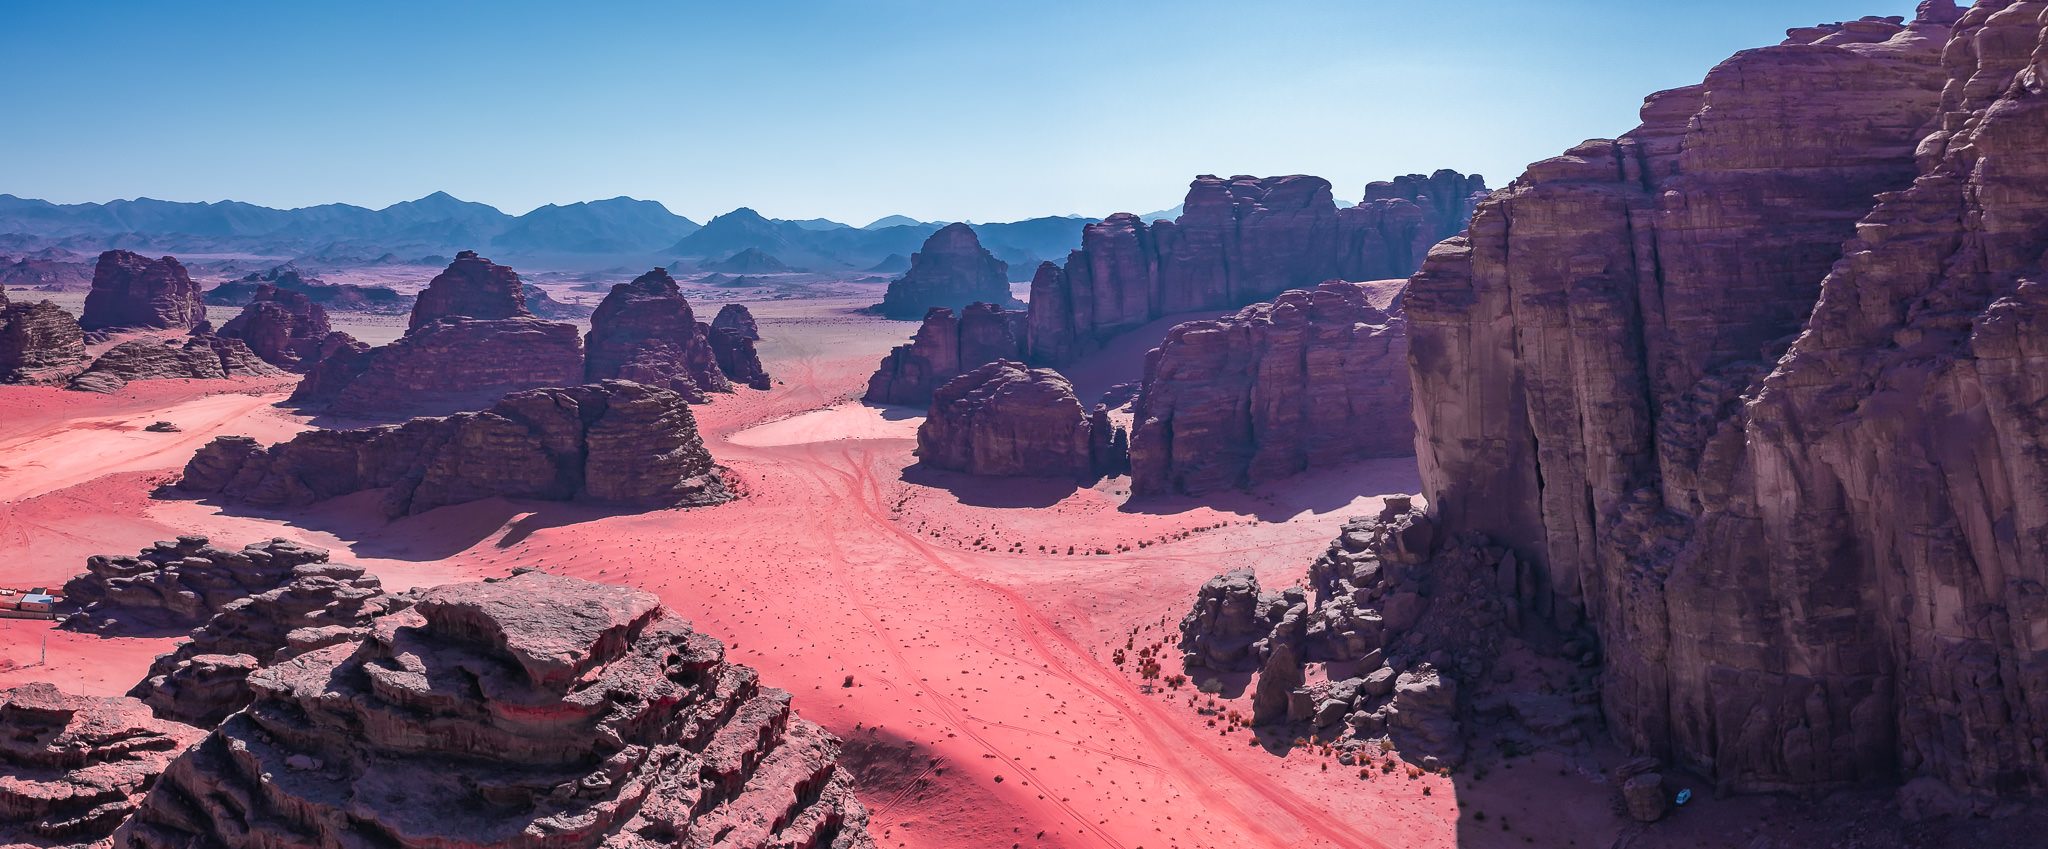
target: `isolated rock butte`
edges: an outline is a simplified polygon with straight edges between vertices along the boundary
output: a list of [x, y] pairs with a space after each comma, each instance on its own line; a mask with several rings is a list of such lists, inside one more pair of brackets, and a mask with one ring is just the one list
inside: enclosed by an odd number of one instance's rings
[[79, 324], [86, 330], [117, 328], [180, 328], [193, 326], [207, 318], [200, 288], [177, 260], [167, 256], [154, 261], [125, 250], [111, 250], [100, 254], [95, 267], [92, 287], [86, 298]]
[[512, 268], [495, 264], [471, 251], [459, 251], [447, 268], [433, 278], [417, 297], [408, 323], [408, 334], [443, 318], [460, 317], [481, 319], [531, 318], [534, 314], [528, 310], [522, 282]]
[[1374, 280], [1405, 277], [1415, 270], [1428, 246], [1463, 229], [1473, 205], [1484, 192], [1483, 179], [1441, 170], [1431, 177], [1412, 176], [1368, 187], [1364, 204], [1339, 211], [1327, 180], [1303, 175], [1264, 178], [1199, 176], [1191, 185], [1178, 220], [1148, 223], [1124, 212], [1084, 228], [1081, 247], [1061, 267], [1046, 263], [1037, 268], [1031, 287], [1028, 349], [1033, 362], [1057, 365], [1092, 351], [1109, 338], [1164, 316], [1190, 311], [1235, 309], [1331, 279]]
[[412, 608], [379, 618], [363, 642], [319, 649], [250, 675], [253, 701], [173, 764], [113, 840], [122, 849], [189, 847], [347, 846], [369, 833], [391, 847], [572, 847], [669, 846], [871, 848], [866, 811], [853, 795], [850, 775], [837, 767], [838, 740], [791, 712], [789, 693], [761, 687], [753, 670], [726, 662], [719, 642], [696, 632], [643, 591], [530, 572], [503, 581], [447, 585], [428, 590]]
[[[582, 341], [574, 325], [531, 318], [481, 319], [450, 317], [423, 326], [386, 345], [371, 349], [366, 358], [346, 354], [331, 372], [317, 369], [305, 379], [314, 385], [303, 393], [307, 399], [331, 393], [330, 412], [367, 417], [440, 414], [481, 408], [512, 392], [541, 387], [575, 385], [583, 380], [584, 362]], [[328, 388], [336, 377], [359, 368], [355, 376], [333, 391]]]
[[711, 323], [713, 329], [732, 329], [739, 333], [741, 337], [750, 341], [758, 341], [762, 338], [756, 321], [746, 305], [735, 303], [730, 303], [722, 306]]
[[326, 311], [301, 292], [281, 289], [271, 284], [260, 284], [251, 300], [242, 311], [219, 329], [218, 335], [223, 338], [241, 340], [256, 356], [273, 365], [290, 370], [300, 370], [316, 363], [332, 329]]
[[1512, 189], [1481, 205], [1469, 237], [1437, 248], [1408, 291], [1421, 469], [1433, 511], [1448, 532], [1477, 531], [1514, 548], [1529, 570], [1517, 600], [1560, 624], [1584, 620], [1598, 635], [1606, 665], [1601, 702], [1611, 728], [1625, 745], [1711, 774], [1724, 789], [1812, 791], [1862, 782], [1932, 778], [1973, 794], [2018, 796], [2048, 792], [2048, 668], [2037, 623], [2048, 614], [2048, 516], [2041, 416], [2048, 301], [2037, 275], [2048, 234], [2048, 109], [2038, 96], [2037, 64], [2048, 60], [2042, 4], [1984, 0], [1959, 17], [1952, 3], [1930, 1], [1909, 27], [1877, 18], [1792, 31], [1785, 45], [1738, 53], [1697, 86], [1652, 96], [1638, 130], [1535, 165]]
[[1130, 445], [1133, 493], [1200, 493], [1270, 482], [1302, 471], [1366, 458], [1410, 456], [1414, 450], [1405, 320], [1401, 317], [1397, 284], [1369, 285], [1330, 280], [1310, 291], [1291, 290], [1270, 303], [1255, 304], [1223, 319], [1181, 323], [1147, 356], [1145, 376], [1135, 403]]
[[38, 682], [0, 691], [0, 843], [20, 847], [80, 847], [101, 844], [130, 813], [166, 767], [180, 753], [203, 737], [203, 730], [152, 717], [146, 707], [135, 699], [77, 696], [62, 693], [51, 684]]
[[84, 359], [86, 355], [81, 328], [72, 316], [52, 302], [11, 303], [0, 287], [0, 384], [30, 379], [36, 371], [64, 366]]
[[507, 395], [488, 409], [358, 430], [311, 430], [267, 448], [243, 436], [221, 436], [198, 451], [186, 466], [178, 489], [254, 506], [300, 506], [369, 489], [384, 488], [383, 512], [395, 517], [492, 497], [590, 501], [639, 507], [664, 507], [718, 503], [731, 498], [700, 438], [686, 400], [671, 391], [625, 381], [605, 381], [599, 384], [530, 390]]
[[669, 389], [698, 404], [708, 400], [707, 392], [732, 392], [732, 384], [721, 370], [706, 327], [695, 319], [694, 312], [666, 269], [656, 268], [629, 282], [614, 285], [592, 316], [586, 347], [585, 380], [624, 379]]
[[931, 307], [963, 308], [972, 302], [985, 302], [1009, 307], [1017, 304], [1009, 292], [1007, 264], [994, 258], [981, 244], [975, 231], [965, 223], [951, 223], [934, 232], [911, 258], [911, 270], [890, 283], [878, 311], [882, 316], [898, 319], [912, 319], [926, 315]]
[[69, 580], [64, 587], [65, 603], [73, 612], [61, 625], [68, 630], [115, 634], [187, 631], [204, 623], [233, 601], [283, 586], [299, 565], [326, 562], [329, 552], [280, 538], [248, 545], [238, 551], [214, 547], [205, 536], [186, 535], [173, 542], [157, 542], [136, 556], [96, 555], [87, 560], [87, 571]]
[[147, 703], [158, 717], [206, 728], [217, 726], [226, 716], [246, 706], [252, 697], [246, 680], [254, 670], [330, 645], [356, 642], [366, 635], [373, 618], [408, 607], [411, 595], [385, 593], [379, 580], [353, 564], [317, 562], [295, 566], [286, 585], [230, 602], [173, 651], [156, 658], [145, 678], [126, 694]]
[[951, 307], [931, 307], [910, 343], [894, 347], [870, 378], [863, 401], [925, 407], [930, 401], [934, 390], [969, 369], [999, 360], [1023, 360], [1026, 313], [979, 302], [968, 305], [957, 314]]
[[1049, 369], [1032, 369], [1012, 360], [998, 360], [952, 379], [934, 393], [927, 418], [919, 427], [917, 452], [921, 462], [934, 468], [991, 476], [1092, 478], [1106, 473], [1122, 459], [1104, 455], [1093, 435], [1094, 422], [1084, 412], [1066, 378]]

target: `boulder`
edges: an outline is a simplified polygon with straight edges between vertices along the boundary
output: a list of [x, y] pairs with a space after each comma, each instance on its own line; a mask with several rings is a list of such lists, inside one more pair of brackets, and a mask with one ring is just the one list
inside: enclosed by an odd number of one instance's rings
[[154, 718], [137, 699], [77, 696], [64, 693], [47, 683], [31, 683], [0, 691], [0, 844], [19, 847], [82, 847], [100, 845], [135, 808], [169, 763], [205, 734], [199, 729]]
[[975, 231], [965, 223], [953, 223], [944, 226], [927, 238], [920, 250], [912, 255], [910, 271], [890, 283], [882, 303], [875, 307], [876, 312], [888, 318], [909, 320], [924, 316], [934, 307], [962, 308], [971, 303], [983, 302], [1004, 307], [1016, 305], [1015, 299], [1010, 296], [1007, 264], [993, 257], [981, 244]]
[[1101, 476], [1119, 458], [1098, 458], [1092, 420], [1084, 413], [1066, 378], [1049, 369], [1031, 369], [1011, 360], [997, 360], [953, 379], [935, 391], [927, 417], [917, 432], [919, 462], [934, 468], [988, 476], [1067, 477], [1086, 479]]
[[86, 571], [65, 583], [63, 597], [70, 616], [61, 624], [64, 629], [106, 634], [176, 633], [200, 626], [232, 602], [279, 587], [291, 579], [296, 566], [326, 562], [329, 552], [280, 538], [251, 544], [237, 551], [214, 547], [205, 536], [187, 535], [172, 541], [158, 542], [134, 556], [98, 555], [88, 558]]
[[411, 608], [377, 618], [364, 639], [312, 651], [255, 672], [247, 679], [253, 700], [171, 765], [113, 840], [118, 848], [350, 846], [368, 833], [388, 847], [497, 847], [527, 849], [643, 845], [857, 849], [874, 846], [848, 773], [837, 767], [838, 740], [790, 711], [790, 694], [761, 686], [753, 670], [725, 661], [723, 648], [642, 591], [531, 572], [495, 582], [451, 584], [425, 591]]
[[109, 250], [99, 256], [79, 324], [86, 331], [118, 328], [189, 328], [206, 319], [206, 311], [199, 285], [192, 281], [184, 267], [173, 256], [152, 260], [126, 250]]

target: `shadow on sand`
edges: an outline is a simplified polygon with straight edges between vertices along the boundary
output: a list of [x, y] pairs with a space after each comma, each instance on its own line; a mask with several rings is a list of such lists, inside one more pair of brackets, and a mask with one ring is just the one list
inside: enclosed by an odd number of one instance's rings
[[901, 470], [900, 479], [905, 483], [948, 491], [963, 504], [980, 507], [1007, 508], [1043, 508], [1056, 504], [1076, 491], [1092, 484], [1063, 478], [993, 478], [933, 469], [919, 463], [912, 463]]

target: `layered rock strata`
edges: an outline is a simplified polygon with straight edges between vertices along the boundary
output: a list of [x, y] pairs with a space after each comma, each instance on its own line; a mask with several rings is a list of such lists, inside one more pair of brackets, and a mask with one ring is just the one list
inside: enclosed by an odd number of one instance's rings
[[443, 318], [460, 317], [485, 320], [535, 317], [527, 308], [525, 289], [516, 272], [510, 267], [498, 265], [470, 250], [464, 250], [418, 294], [408, 324], [408, 331], [414, 331]]
[[82, 847], [100, 845], [133, 810], [170, 762], [205, 734], [199, 729], [154, 718], [143, 704], [133, 699], [66, 695], [49, 683], [32, 683], [0, 691], [0, 844], [19, 847]]
[[299, 566], [327, 561], [329, 552], [280, 538], [230, 550], [213, 546], [205, 536], [187, 535], [172, 541], [158, 542], [134, 556], [96, 555], [87, 560], [87, 571], [64, 584], [65, 605], [73, 612], [63, 623], [65, 629], [114, 634], [187, 631], [206, 622], [232, 602], [282, 586]]
[[934, 390], [967, 370], [999, 360], [1024, 360], [1025, 312], [1005, 309], [990, 303], [972, 303], [957, 313], [950, 307], [930, 308], [910, 343], [893, 348], [870, 378], [863, 400], [872, 403], [924, 406], [930, 402]]
[[0, 288], [0, 383], [29, 380], [39, 371], [70, 365], [86, 358], [82, 329], [72, 316], [52, 302], [10, 303], [4, 291]]
[[239, 339], [225, 338], [199, 331], [180, 342], [153, 337], [134, 339], [113, 346], [96, 358], [84, 371], [73, 377], [67, 389], [103, 393], [117, 392], [132, 381], [159, 379], [224, 379], [233, 377], [270, 376], [280, 374], [280, 370], [268, 364]]
[[200, 288], [176, 259], [168, 256], [153, 261], [126, 250], [109, 250], [99, 256], [79, 324], [87, 331], [117, 328], [181, 328], [193, 326], [207, 318]]
[[687, 402], [674, 392], [622, 380], [580, 386], [531, 390], [505, 396], [488, 410], [414, 419], [406, 423], [356, 430], [311, 430], [267, 448], [244, 436], [218, 437], [194, 455], [177, 487], [184, 491], [260, 507], [300, 506], [364, 490], [383, 488], [382, 508], [389, 517], [412, 515], [439, 507], [494, 497], [590, 501], [639, 507], [666, 507], [718, 503], [731, 497], [699, 436]]
[[750, 341], [759, 341], [762, 337], [755, 319], [746, 305], [735, 303], [730, 303], [721, 307], [710, 326], [715, 330], [731, 329], [736, 331], [741, 337]]
[[934, 307], [963, 308], [974, 301], [1013, 307], [1017, 302], [1010, 296], [1007, 264], [997, 259], [982, 246], [975, 231], [965, 223], [953, 223], [941, 228], [928, 237], [920, 250], [912, 255], [910, 270], [889, 284], [883, 302], [874, 309], [883, 316], [898, 319], [915, 319], [925, 315]]
[[1147, 358], [1145, 376], [1135, 403], [1129, 446], [1134, 494], [1201, 493], [1265, 483], [1309, 469], [1369, 458], [1408, 456], [1414, 451], [1405, 323], [1392, 287], [1329, 281], [1312, 290], [1291, 290], [1271, 303], [1255, 304], [1223, 319], [1178, 324]]
[[702, 332], [706, 334], [714, 354], [719, 371], [733, 383], [742, 384], [757, 390], [768, 390], [771, 386], [771, 380], [760, 360], [754, 339], [748, 337], [743, 327], [700, 325]]
[[295, 566], [288, 582], [277, 588], [228, 603], [174, 651], [156, 658], [144, 679], [126, 694], [145, 702], [159, 717], [210, 729], [251, 700], [247, 679], [254, 670], [331, 645], [357, 642], [368, 633], [372, 619], [410, 605], [410, 595], [386, 593], [378, 579], [353, 564], [318, 562]]
[[587, 358], [584, 377], [590, 381], [615, 379], [630, 380], [672, 390], [699, 404], [709, 399], [706, 393], [732, 391], [732, 384], [722, 370], [706, 324], [700, 323], [668, 271], [660, 267], [629, 281], [615, 285], [593, 314], [586, 342]]
[[[1097, 420], [1084, 413], [1066, 378], [1049, 369], [1031, 369], [1015, 361], [1001, 360], [981, 366], [946, 383], [934, 393], [928, 415], [917, 432], [919, 462], [934, 468], [988, 476], [1065, 477], [1088, 479], [1112, 473], [1123, 458], [1108, 453], [1115, 439], [1096, 439]], [[1107, 426], [1106, 413], [1099, 421]]]
[[265, 362], [289, 370], [304, 370], [317, 362], [332, 330], [326, 311], [301, 292], [283, 289], [271, 284], [261, 284], [242, 312], [222, 326], [217, 333], [222, 338], [239, 340]]
[[124, 849], [183, 847], [344, 846], [369, 835], [390, 847], [505, 847], [692, 846], [860, 849], [873, 846], [834, 737], [792, 713], [789, 693], [762, 687], [752, 669], [726, 662], [719, 642], [696, 632], [647, 592], [531, 573], [496, 582], [457, 584], [427, 590], [411, 609], [380, 617], [362, 642], [319, 649], [254, 673], [249, 680], [254, 700], [172, 765], [113, 841]]

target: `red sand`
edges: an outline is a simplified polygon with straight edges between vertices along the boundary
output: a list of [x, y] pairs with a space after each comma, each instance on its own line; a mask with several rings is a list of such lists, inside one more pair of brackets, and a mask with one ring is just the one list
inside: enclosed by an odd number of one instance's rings
[[[336, 559], [364, 563], [396, 588], [501, 573], [522, 565], [649, 588], [795, 697], [800, 712], [844, 737], [862, 770], [876, 838], [884, 847], [1031, 846], [1196, 847], [1290, 846], [1399, 847], [1499, 846], [1546, 845], [1606, 845], [1617, 828], [1603, 792], [1549, 779], [1552, 763], [1537, 757], [1464, 790], [1445, 777], [1371, 774], [1370, 780], [1305, 746], [1276, 754], [1241, 731], [1221, 735], [1195, 707], [1211, 700], [1186, 688], [1156, 692], [1109, 660], [1115, 648], [1165, 643], [1172, 673], [1174, 626], [1201, 581], [1232, 566], [1251, 566], [1276, 586], [1297, 579], [1346, 516], [1377, 510], [1378, 496], [1417, 489], [1412, 461], [1383, 461], [1321, 471], [1253, 495], [1123, 505], [1127, 480], [1086, 489], [1046, 482], [983, 481], [910, 469], [915, 419], [853, 402], [881, 354], [914, 327], [850, 314], [852, 298], [757, 304], [774, 391], [725, 397], [697, 410], [708, 444], [746, 496], [713, 508], [617, 515], [591, 506], [485, 501], [388, 523], [375, 515], [371, 493], [280, 516], [226, 515], [205, 504], [148, 497], [202, 442], [224, 432], [276, 439], [303, 425], [269, 405], [284, 389], [229, 382], [142, 382], [113, 397], [0, 386], [0, 584], [59, 583], [94, 552], [131, 552], [150, 540], [193, 531], [236, 545], [280, 534], [332, 549]], [[172, 640], [108, 640], [52, 633], [49, 666], [33, 666], [47, 623], [0, 623], [0, 687], [35, 679], [94, 694], [124, 691]], [[186, 428], [154, 442], [130, 431], [161, 417]], [[1492, 821], [1459, 820], [1460, 794], [1483, 802]], [[1530, 831], [1498, 830], [1503, 815]], [[1225, 706], [1249, 709], [1242, 693]]]

